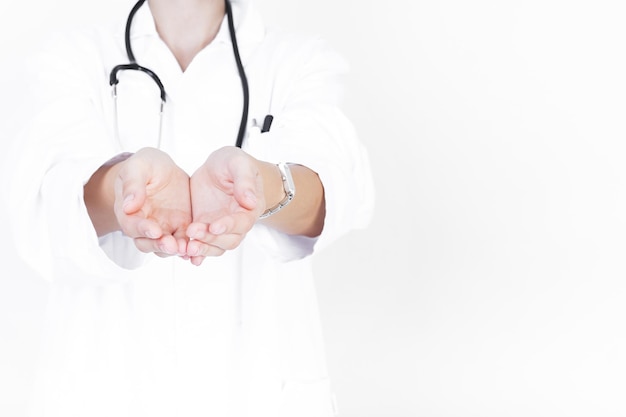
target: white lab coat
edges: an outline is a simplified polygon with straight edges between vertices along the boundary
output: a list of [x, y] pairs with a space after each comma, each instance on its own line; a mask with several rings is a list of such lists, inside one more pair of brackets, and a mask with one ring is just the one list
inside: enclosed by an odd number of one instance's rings
[[[350, 230], [366, 226], [372, 214], [373, 192], [367, 157], [351, 126], [338, 109], [341, 93], [339, 76], [346, 70], [345, 63], [320, 40], [266, 30], [252, 7], [242, 1], [233, 3], [239, 47], [250, 85], [251, 99], [245, 150], [263, 161], [301, 163], [316, 171], [324, 183], [327, 212], [323, 234], [317, 239], [288, 236], [256, 224], [239, 248], [217, 258], [208, 258], [200, 268], [175, 257], [163, 259], [138, 252], [130, 239], [117, 232], [98, 239], [89, 219], [82, 197], [83, 186], [97, 168], [114, 155], [156, 144], [159, 100], [157, 86], [144, 74], [128, 71], [119, 75], [118, 110], [119, 142], [115, 134], [115, 113], [108, 78], [111, 67], [127, 61], [124, 45], [124, 15], [112, 26], [50, 39], [32, 64], [25, 110], [31, 119], [14, 139], [5, 173], [11, 177], [5, 194], [17, 249], [27, 263], [50, 282], [50, 300], [46, 316], [46, 331], [31, 411], [33, 416], [134, 416], [331, 416], [333, 411], [309, 256]], [[184, 74], [157, 33], [147, 3], [136, 14], [132, 28], [132, 46], [138, 62], [158, 73], [167, 91], [161, 147], [190, 175], [214, 149], [234, 144], [242, 108], [242, 92], [225, 20], [215, 40], [199, 53]], [[257, 127], [268, 113], [275, 117], [270, 133], [261, 133]]]

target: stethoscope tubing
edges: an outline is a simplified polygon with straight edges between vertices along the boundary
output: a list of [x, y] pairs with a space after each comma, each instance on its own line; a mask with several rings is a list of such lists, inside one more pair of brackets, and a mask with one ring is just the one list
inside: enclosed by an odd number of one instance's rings
[[[160, 123], [162, 124], [162, 115], [163, 109], [167, 96], [165, 88], [162, 82], [156, 73], [148, 68], [141, 66], [137, 62], [132, 49], [130, 33], [133, 19], [137, 11], [145, 2], [145, 0], [138, 0], [131, 10], [128, 16], [125, 29], [125, 47], [129, 63], [115, 66], [111, 71], [109, 79], [109, 83], [113, 89], [113, 94], [115, 101], [117, 96], [116, 87], [119, 82], [117, 75], [119, 71], [130, 70], [134, 70], [142, 72], [148, 75], [153, 80], [160, 90], [161, 104], [161, 119]], [[242, 115], [235, 145], [240, 148], [242, 147], [245, 135], [249, 109], [249, 87], [247, 78], [240, 54], [235, 31], [234, 22], [231, 5], [229, 0], [225, 0], [225, 6], [233, 52], [242, 86], [243, 104]], [[160, 139], [161, 133], [159, 133], [159, 147], [160, 145]], [[115, 104], [115, 110], [117, 113], [117, 104]], [[119, 132], [116, 133], [119, 140]]]

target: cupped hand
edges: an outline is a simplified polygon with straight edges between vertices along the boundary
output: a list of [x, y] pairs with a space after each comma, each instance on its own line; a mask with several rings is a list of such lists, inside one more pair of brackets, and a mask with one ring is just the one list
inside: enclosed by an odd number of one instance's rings
[[197, 169], [190, 179], [192, 222], [187, 229], [187, 237], [191, 239], [187, 246], [187, 254], [194, 265], [200, 265], [206, 256], [220, 256], [226, 251], [236, 248], [254, 225], [265, 206], [262, 178], [256, 160], [237, 147], [224, 147], [212, 153], [201, 167]]
[[134, 239], [135, 244], [139, 250], [146, 253], [153, 252], [160, 256], [180, 255], [186, 258], [188, 239], [186, 233], [191, 220], [191, 200], [189, 184], [189, 176], [165, 153], [155, 148], [143, 148], [121, 163], [115, 182], [115, 195], [114, 212], [123, 233]]

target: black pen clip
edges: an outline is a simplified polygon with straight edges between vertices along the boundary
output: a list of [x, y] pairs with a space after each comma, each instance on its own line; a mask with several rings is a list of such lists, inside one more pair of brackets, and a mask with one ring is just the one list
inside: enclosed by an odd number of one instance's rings
[[273, 116], [269, 114], [265, 117], [262, 127], [261, 132], [261, 133], [265, 133], [270, 131], [270, 128], [273, 121]]

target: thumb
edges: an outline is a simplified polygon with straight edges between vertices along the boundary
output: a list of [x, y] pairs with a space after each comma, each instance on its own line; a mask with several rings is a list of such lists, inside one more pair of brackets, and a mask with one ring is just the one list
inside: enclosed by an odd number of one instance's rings
[[255, 209], [260, 196], [260, 190], [262, 190], [262, 181], [259, 173], [251, 167], [242, 168], [235, 173], [234, 178], [233, 191], [235, 199], [238, 203], [238, 204], [246, 209], [251, 210]]
[[146, 198], [146, 186], [149, 181], [149, 176], [147, 170], [140, 165], [128, 161], [120, 172], [118, 179], [119, 195], [121, 199], [123, 212], [127, 214], [132, 214], [140, 210], [144, 205]]

